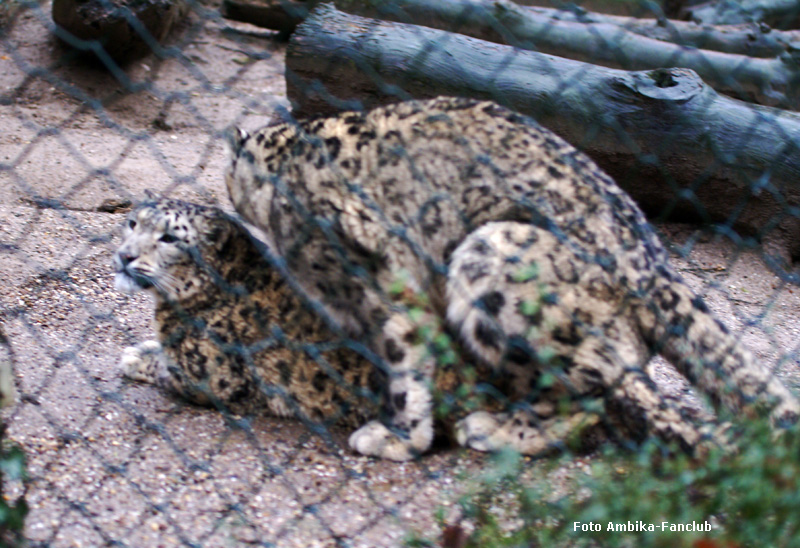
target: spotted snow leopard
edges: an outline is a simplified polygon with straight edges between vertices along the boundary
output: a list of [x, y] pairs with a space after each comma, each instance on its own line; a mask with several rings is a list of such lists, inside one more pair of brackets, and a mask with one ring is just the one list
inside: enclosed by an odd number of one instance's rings
[[[538, 399], [553, 391], [570, 398], [598, 395], [649, 430], [691, 449], [705, 438], [655, 387], [643, 368], [654, 354], [660, 353], [715, 403], [740, 412], [755, 403], [768, 405], [775, 425], [795, 423], [800, 406], [791, 392], [744, 348], [670, 266], [667, 253], [635, 203], [587, 157], [531, 119], [490, 102], [442, 97], [266, 127], [252, 134], [239, 130], [231, 133], [232, 160], [225, 179], [231, 199], [241, 216], [264, 231], [307, 298], [319, 303], [350, 336], [365, 342], [381, 356], [390, 418], [370, 421], [350, 436], [349, 445], [359, 453], [398, 460], [410, 459], [429, 448], [433, 435], [431, 383], [435, 370], [435, 351], [418, 335], [421, 327], [445, 321], [476, 359], [509, 378], [519, 400], [508, 412], [475, 411], [458, 424], [459, 441], [482, 450], [507, 445], [528, 453], [537, 446]], [[427, 297], [427, 307], [407, 306], [399, 288]]]
[[219, 209], [165, 199], [144, 201], [131, 212], [123, 228], [123, 239], [114, 257], [116, 289], [126, 292], [146, 289], [156, 298], [155, 325], [158, 339], [125, 349], [120, 364], [125, 374], [132, 379], [149, 382], [198, 404], [216, 405], [234, 413], [252, 413], [264, 408], [276, 416], [293, 416], [321, 422], [343, 422], [355, 427], [375, 413], [369, 400], [359, 396], [359, 388], [370, 388], [370, 364], [354, 353], [343, 349], [316, 315], [307, 312], [244, 227]]
[[[353, 350], [323, 322], [320, 316], [300, 300], [265, 245], [254, 238], [240, 222], [218, 209], [179, 201], [151, 198], [135, 207], [124, 224], [122, 241], [114, 257], [117, 289], [126, 292], [148, 290], [156, 299], [155, 328], [158, 338], [124, 350], [120, 365], [127, 378], [150, 383], [198, 404], [214, 405], [234, 414], [252, 414], [266, 411], [274, 415], [299, 418], [322, 426], [339, 423], [354, 427], [380, 415], [376, 400], [375, 365]], [[604, 437], [598, 416], [577, 407], [568, 418], [559, 417], [552, 402], [537, 401], [536, 454], [564, 445], [565, 425], [586, 435], [581, 439], [593, 444]], [[480, 402], [463, 389], [471, 383], [457, 362], [437, 368], [435, 387], [446, 398], [459, 392], [459, 400], [450, 404], [442, 419], [443, 432], [457, 438], [456, 422], [472, 402]], [[500, 405], [482, 401], [477, 405], [485, 410]], [[499, 390], [508, 393], [502, 382], [494, 382]], [[481, 382], [493, 381], [484, 371]]]

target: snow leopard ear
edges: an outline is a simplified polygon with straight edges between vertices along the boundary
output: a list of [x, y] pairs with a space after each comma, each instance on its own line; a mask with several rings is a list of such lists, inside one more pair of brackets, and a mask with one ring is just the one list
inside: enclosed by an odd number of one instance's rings
[[157, 201], [161, 198], [156, 192], [151, 189], [145, 189], [144, 192], [146, 201]]
[[230, 245], [231, 238], [234, 232], [231, 220], [226, 214], [220, 211], [215, 211], [212, 215], [207, 218], [205, 230], [203, 230], [205, 243], [216, 248], [221, 248], [220, 253], [230, 253]]
[[244, 130], [235, 126], [231, 126], [226, 129], [225, 134], [225, 140], [228, 147], [232, 154], [236, 155], [245, 141], [249, 138], [249, 134]]

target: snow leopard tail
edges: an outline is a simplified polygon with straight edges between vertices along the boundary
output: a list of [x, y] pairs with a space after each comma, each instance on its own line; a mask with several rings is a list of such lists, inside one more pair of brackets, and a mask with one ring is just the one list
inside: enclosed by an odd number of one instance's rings
[[645, 338], [653, 350], [666, 358], [694, 385], [709, 396], [716, 407], [722, 406], [732, 411], [752, 412], [755, 407], [767, 406], [773, 426], [788, 427], [795, 423], [800, 415], [800, 403], [774, 372], [757, 361], [747, 348], [711, 312], [701, 297], [695, 294], [678, 275], [664, 268], [638, 309], [638, 318]]

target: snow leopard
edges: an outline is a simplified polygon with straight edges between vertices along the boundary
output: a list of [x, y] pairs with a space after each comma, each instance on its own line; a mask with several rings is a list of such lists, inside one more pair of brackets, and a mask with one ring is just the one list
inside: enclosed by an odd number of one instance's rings
[[239, 221], [219, 209], [176, 200], [149, 198], [131, 211], [123, 227], [122, 242], [114, 254], [115, 288], [127, 293], [146, 289], [155, 299], [155, 330], [158, 338], [125, 349], [119, 363], [124, 375], [132, 379], [153, 384], [198, 405], [215, 406], [239, 416], [263, 411], [279, 417], [292, 417], [320, 424], [348, 424], [355, 427], [375, 414], [375, 402], [369, 398], [374, 376], [369, 362], [343, 345], [326, 326], [321, 316], [309, 313], [270, 259], [269, 250]]
[[[776, 428], [795, 423], [800, 409], [797, 399], [773, 372], [759, 363], [670, 266], [669, 254], [635, 202], [588, 157], [532, 119], [490, 101], [441, 97], [270, 125], [252, 133], [237, 128], [229, 133], [231, 159], [225, 178], [231, 201], [242, 218], [263, 230], [305, 298], [320, 305], [346, 335], [366, 343], [378, 356], [388, 413], [366, 423], [350, 436], [349, 445], [357, 453], [396, 460], [412, 459], [429, 449], [433, 438], [433, 381], [437, 364], [436, 345], [418, 335], [426, 324], [451, 333], [472, 354], [472, 362], [509, 381], [511, 404], [502, 410], [475, 410], [459, 422], [456, 430], [459, 441], [480, 451], [508, 447], [532, 454], [542, 445], [538, 430], [542, 402], [600, 399], [639, 431], [657, 434], [692, 452], [709, 438], [659, 391], [644, 366], [659, 353], [717, 406], [746, 415], [764, 406]], [[567, 412], [557, 430], [567, 437], [573, 425]], [[426, 295], [424, 304], [409, 304], [404, 294]]]
[[[359, 353], [357, 341], [347, 340], [317, 309], [299, 296], [278, 257], [239, 220], [217, 208], [149, 195], [131, 211], [122, 227], [122, 240], [114, 255], [115, 287], [126, 293], [147, 290], [155, 300], [155, 330], [158, 338], [125, 349], [119, 362], [123, 375], [133, 380], [152, 384], [169, 393], [199, 405], [215, 406], [228, 413], [245, 416], [262, 413], [299, 419], [318, 430], [336, 424], [352, 428], [381, 416], [380, 387], [376, 379], [376, 366], [365, 352]], [[459, 439], [454, 429], [467, 408], [501, 409], [503, 400], [492, 402], [463, 390], [479, 381], [503, 393], [509, 393], [501, 379], [495, 379], [485, 370], [467, 374], [458, 362], [439, 365], [434, 382], [441, 401], [451, 400], [441, 413], [440, 432], [452, 439]], [[579, 431], [574, 447], [590, 449], [606, 437], [598, 414], [577, 407], [565, 418], [544, 398], [534, 406], [538, 413], [535, 440], [529, 440], [529, 453], [543, 454], [562, 448], [569, 432]], [[406, 294], [409, 306], [421, 296]]]

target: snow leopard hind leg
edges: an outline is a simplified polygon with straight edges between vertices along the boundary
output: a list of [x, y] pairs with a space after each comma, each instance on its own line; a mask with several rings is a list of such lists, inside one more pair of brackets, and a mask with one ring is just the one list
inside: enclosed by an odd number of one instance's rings
[[[675, 353], [690, 350], [700, 352], [700, 344], [682, 340], [666, 328], [644, 330], [642, 316], [658, 305], [658, 292], [646, 298], [631, 291], [614, 273], [575, 250], [545, 229], [526, 224], [505, 222], [487, 224], [471, 234], [452, 254], [448, 282], [448, 319], [477, 356], [518, 379], [520, 401], [537, 402], [602, 397], [613, 414], [610, 424], [621, 425], [625, 436], [639, 440], [654, 433], [690, 452], [726, 441], [723, 427], [693, 417], [682, 404], [662, 395], [644, 369], [655, 352], [662, 351], [692, 381], [715, 400], [739, 409], [748, 398], [779, 399], [773, 411], [782, 422], [791, 422], [798, 403], [783, 385], [748, 358], [746, 351], [729, 340], [714, 339], [724, 352], [742, 356], [738, 368], [728, 365], [704, 348], [703, 360], [720, 364], [716, 369], [698, 359], [676, 359]], [[460, 422], [456, 431], [461, 442], [481, 451], [509, 446], [529, 455], [557, 445], [585, 423], [572, 415], [564, 416], [554, 425], [537, 420], [535, 411], [518, 406], [511, 416], [474, 413]], [[674, 279], [656, 279], [655, 284], [677, 286], [684, 299], [697, 299], [686, 286]], [[545, 372], [558, 379], [559, 390], [537, 385]], [[736, 388], [726, 387], [718, 378], [735, 371]], [[652, 340], [657, 334], [665, 341], [657, 347]]]

